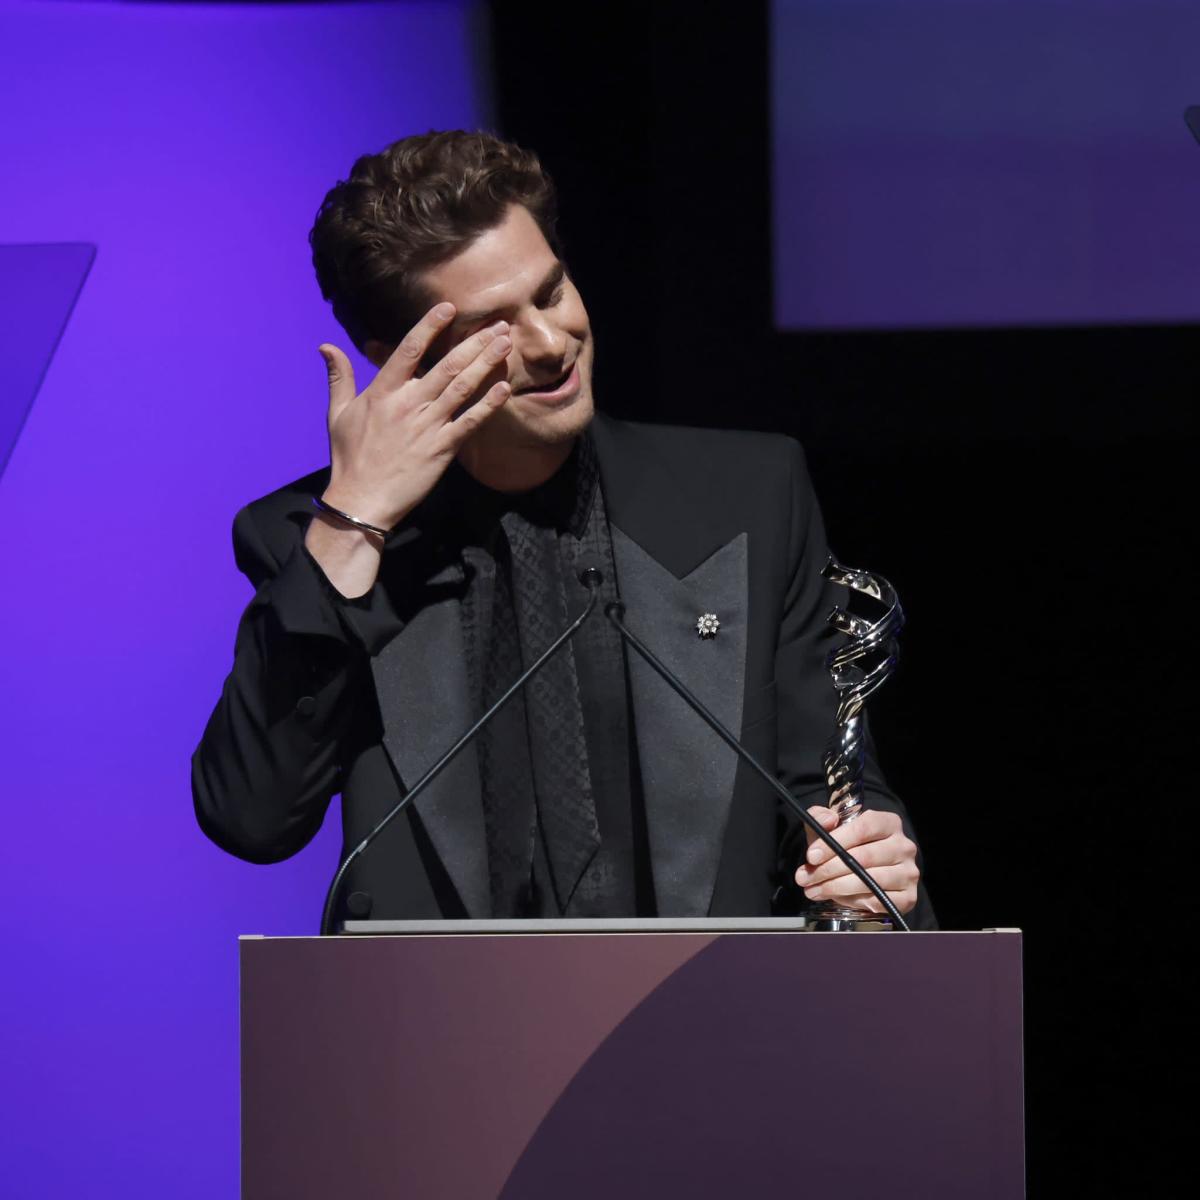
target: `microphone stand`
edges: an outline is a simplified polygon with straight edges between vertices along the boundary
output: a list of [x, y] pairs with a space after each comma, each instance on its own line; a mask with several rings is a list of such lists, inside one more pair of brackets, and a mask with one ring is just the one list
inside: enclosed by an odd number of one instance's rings
[[741, 759], [773, 789], [799, 817], [809, 829], [825, 843], [882, 905], [898, 930], [909, 932], [909, 927], [895, 905], [857, 860], [810, 815], [803, 806], [740, 742], [623, 622], [625, 605], [619, 600], [607, 604], [604, 613], [623, 638], [657, 673], [713, 730]]
[[341, 885], [350, 866], [391, 823], [455, 758], [526, 684], [574, 635], [594, 611], [603, 581], [603, 574], [595, 567], [587, 567], [579, 576], [580, 582], [588, 588], [589, 596], [584, 610], [518, 678], [492, 706], [443, 754], [384, 817], [343, 860], [329, 886], [322, 911], [320, 936], [330, 936], [333, 932], [334, 912]]

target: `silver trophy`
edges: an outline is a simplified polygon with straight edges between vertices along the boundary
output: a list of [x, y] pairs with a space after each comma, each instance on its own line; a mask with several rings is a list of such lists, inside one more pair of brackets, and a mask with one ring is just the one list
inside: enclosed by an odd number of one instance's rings
[[[850, 640], [830, 653], [826, 661], [838, 698], [835, 731], [823, 758], [830, 807], [839, 815], [838, 828], [857, 818], [864, 808], [862, 799], [865, 750], [863, 723], [865, 702], [892, 674], [898, 658], [898, 637], [905, 617], [894, 589], [882, 576], [846, 568], [831, 557], [821, 572], [823, 577], [882, 604], [885, 612], [873, 622], [836, 606], [828, 617], [830, 623]], [[810, 905], [805, 913], [808, 928], [825, 931], [891, 930], [892, 920], [885, 914], [868, 913], [828, 901]]]

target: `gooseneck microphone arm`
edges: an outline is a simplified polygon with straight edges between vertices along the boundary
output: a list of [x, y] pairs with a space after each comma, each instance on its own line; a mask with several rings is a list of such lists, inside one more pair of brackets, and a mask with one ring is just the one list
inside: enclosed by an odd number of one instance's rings
[[521, 691], [528, 682], [576, 633], [595, 609], [603, 579], [602, 572], [589, 566], [580, 573], [579, 580], [590, 592], [584, 610], [516, 680], [492, 706], [445, 752], [344, 859], [333, 878], [327, 891], [321, 919], [320, 934], [325, 937], [332, 933], [336, 905], [341, 886], [349, 868], [387, 827], [454, 759], [483, 729], [508, 702]]
[[735, 753], [779, 795], [804, 823], [849, 869], [882, 905], [898, 930], [909, 932], [909, 927], [892, 901], [856, 859], [811, 816], [804, 807], [740, 742], [669, 669], [623, 622], [625, 607], [621, 601], [611, 601], [605, 608], [605, 615], [624, 639], [656, 672], [709, 726]]

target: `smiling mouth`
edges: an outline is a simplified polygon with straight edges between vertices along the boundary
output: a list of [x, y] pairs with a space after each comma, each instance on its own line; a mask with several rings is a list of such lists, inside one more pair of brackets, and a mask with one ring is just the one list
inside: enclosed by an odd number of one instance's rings
[[548, 393], [557, 391], [567, 383], [571, 376], [574, 369], [574, 363], [559, 376], [545, 383], [519, 389], [515, 394], [520, 395], [534, 393]]

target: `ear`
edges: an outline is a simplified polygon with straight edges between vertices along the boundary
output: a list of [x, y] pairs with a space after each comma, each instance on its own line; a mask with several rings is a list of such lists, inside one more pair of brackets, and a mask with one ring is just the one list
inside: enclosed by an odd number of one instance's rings
[[394, 350], [394, 346], [390, 347], [377, 340], [369, 339], [363, 345], [363, 353], [370, 363], [377, 368], [382, 367]]

